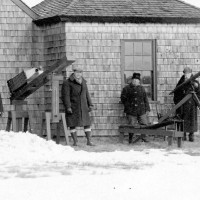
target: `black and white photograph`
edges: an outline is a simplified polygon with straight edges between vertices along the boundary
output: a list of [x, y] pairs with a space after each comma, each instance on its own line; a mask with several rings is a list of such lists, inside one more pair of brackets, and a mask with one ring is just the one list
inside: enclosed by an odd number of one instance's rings
[[200, 200], [199, 182], [200, 178], [200, 0], [0, 0], [0, 163], [0, 200], [158, 200]]

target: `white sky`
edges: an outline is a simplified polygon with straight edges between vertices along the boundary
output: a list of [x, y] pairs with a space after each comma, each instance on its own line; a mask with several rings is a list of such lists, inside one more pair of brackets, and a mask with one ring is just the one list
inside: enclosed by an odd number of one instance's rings
[[44, 0], [22, 0], [24, 3], [30, 7], [32, 7], [39, 3], [43, 1]]
[[[23, 0], [24, 4], [25, 3], [30, 7], [32, 7], [41, 2], [43, 1], [41, 0]], [[181, 0], [184, 1], [190, 4], [194, 5], [198, 7], [200, 7], [200, 0]]]

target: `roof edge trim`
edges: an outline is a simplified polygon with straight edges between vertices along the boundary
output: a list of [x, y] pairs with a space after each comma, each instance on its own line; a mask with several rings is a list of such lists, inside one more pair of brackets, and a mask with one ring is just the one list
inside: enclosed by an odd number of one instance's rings
[[20, 0], [10, 0], [20, 8], [28, 15], [34, 20], [38, 19], [39, 17], [39, 15], [38, 15], [29, 7], [23, 2]]
[[146, 23], [150, 23], [173, 24], [195, 24], [200, 23], [200, 18], [191, 18], [167, 17], [116, 17], [104, 16], [106, 17], [100, 16], [67, 16], [63, 15], [61, 16], [57, 16], [46, 18], [41, 19], [37, 19], [33, 22], [37, 24], [37, 25], [56, 24], [54, 23], [65, 22], [86, 22], [109, 23], [135, 23], [137, 24], [142, 23], [142, 24]]
[[60, 16], [57, 15], [57, 16], [50, 17], [46, 18], [33, 20], [34, 23], [39, 26], [42, 25], [47, 25], [56, 24], [62, 21]]

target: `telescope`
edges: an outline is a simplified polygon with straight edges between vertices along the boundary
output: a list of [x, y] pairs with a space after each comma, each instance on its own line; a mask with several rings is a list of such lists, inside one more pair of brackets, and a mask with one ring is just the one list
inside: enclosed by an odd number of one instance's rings
[[7, 81], [11, 96], [10, 95], [11, 104], [13, 100], [23, 100], [33, 93], [38, 89], [49, 81], [50, 81], [49, 75], [54, 74], [59, 74], [64, 68], [69, 66], [70, 65], [75, 61], [73, 60], [69, 60], [68, 61], [66, 57], [63, 57], [63, 58], [57, 61], [46, 70], [44, 72], [40, 67], [38, 68], [31, 68], [33, 69], [27, 71], [23, 71], [19, 74], [13, 78]]
[[169, 93], [169, 95], [170, 95], [177, 91], [181, 89], [186, 85], [193, 82], [194, 80], [200, 76], [200, 70], [199, 72], [192, 76], [187, 80], [181, 84], [177, 86], [174, 90]]
[[[42, 113], [42, 128], [40, 134], [42, 136], [44, 121], [46, 119], [47, 139], [51, 140], [50, 123], [59, 123], [62, 119], [65, 135], [67, 145], [69, 143], [68, 138], [66, 122], [65, 117], [65, 113], [60, 113], [59, 106], [60, 99], [59, 96], [59, 82], [64, 80], [64, 78], [61, 74], [62, 70], [67, 67], [71, 65], [75, 60], [68, 60], [66, 56], [61, 59], [55, 62], [44, 71], [43, 71], [42, 67], [33, 68], [27, 71], [23, 71], [19, 74], [11, 79], [7, 81], [8, 86], [10, 91], [10, 100], [12, 105], [14, 105], [14, 110], [8, 112], [8, 119], [7, 126], [6, 130], [9, 131], [11, 126], [11, 121], [12, 123], [13, 131], [20, 131], [22, 121], [21, 117], [25, 119], [24, 124], [24, 131], [27, 131], [28, 121], [30, 117], [28, 112], [23, 110], [23, 105], [28, 103], [25, 100], [28, 96], [32, 94], [41, 87], [45, 85], [47, 82], [51, 81], [51, 112], [47, 111]], [[19, 121], [17, 124], [17, 120]]]
[[[169, 111], [164, 116], [160, 118], [158, 122], [161, 123], [165, 120], [174, 112], [186, 102], [191, 98], [193, 98], [195, 102], [199, 109], [200, 107], [200, 102], [195, 92], [196, 91], [192, 91], [188, 94], [179, 102]], [[200, 76], [200, 70], [199, 72], [192, 76], [187, 80], [181, 84], [177, 86], [174, 90], [169, 93], [170, 94], [172, 94], [177, 91], [183, 89], [186, 85], [191, 83]]]

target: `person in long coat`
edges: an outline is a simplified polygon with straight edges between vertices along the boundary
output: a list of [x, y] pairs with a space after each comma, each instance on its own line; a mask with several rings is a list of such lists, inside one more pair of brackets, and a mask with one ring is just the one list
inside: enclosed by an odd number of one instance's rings
[[[191, 98], [186, 102], [185, 102], [181, 107], [177, 109], [176, 113], [180, 118], [184, 120], [184, 125], [183, 129], [184, 133], [184, 140], [187, 140], [187, 136], [186, 134], [188, 131], [189, 135], [189, 141], [192, 142], [194, 141], [194, 132], [196, 132], [198, 130], [197, 106], [193, 98]], [[183, 88], [176, 91], [175, 90], [174, 97], [174, 103], [177, 104], [187, 95], [193, 91], [194, 91], [199, 99], [200, 99], [200, 86], [198, 81], [196, 80], [194, 80], [183, 87]], [[188, 67], [186, 67], [183, 71], [184, 75], [181, 77], [176, 86], [176, 87], [184, 82], [188, 79], [193, 76], [192, 73], [192, 69], [191, 69]]]
[[[128, 123], [134, 126], [138, 126], [138, 123], [142, 125], [147, 125], [149, 124], [148, 115], [150, 108], [148, 98], [146, 92], [144, 88], [140, 83], [140, 73], [133, 73], [132, 80], [132, 82], [128, 85], [123, 88], [121, 95], [121, 101], [124, 105], [124, 111], [126, 114], [128, 121]], [[132, 133], [129, 133], [129, 143], [136, 142], [140, 139], [141, 139], [145, 142], [147, 142], [145, 135], [138, 136], [134, 141], [132, 141], [133, 135]]]
[[68, 79], [64, 81], [62, 86], [61, 93], [62, 99], [65, 109], [67, 126], [70, 128], [70, 131], [74, 144], [72, 145], [77, 146], [77, 133], [76, 128], [79, 127], [84, 127], [84, 131], [87, 139], [87, 145], [92, 146], [93, 146], [92, 142], [91, 141], [91, 121], [89, 113], [92, 110], [93, 106], [88, 90], [87, 86], [86, 81], [82, 76], [82, 68], [80, 67], [74, 66], [73, 69], [74, 73], [72, 73]]

